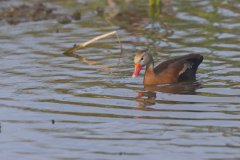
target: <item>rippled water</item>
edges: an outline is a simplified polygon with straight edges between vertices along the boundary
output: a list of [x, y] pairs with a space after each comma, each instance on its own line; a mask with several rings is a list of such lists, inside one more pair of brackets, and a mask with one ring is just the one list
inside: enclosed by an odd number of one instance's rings
[[[147, 3], [143, 1], [133, 1], [128, 4], [107, 6], [103, 6], [104, 16], [96, 12], [97, 5], [92, 1], [87, 2], [83, 1], [74, 2], [75, 6], [83, 8], [82, 19], [66, 25], [60, 25], [54, 20], [23, 23], [11, 26], [2, 22], [0, 28], [0, 87], [0, 125], [0, 150], [1, 158], [6, 160], [15, 159], [103, 159], [135, 159], [139, 160], [152, 159], [240, 159], [240, 97], [240, 73], [239, 69], [240, 51], [239, 43], [240, 31], [240, 1], [185, 1], [181, 0], [165, 6], [160, 11], [160, 18], [151, 23], [154, 17], [149, 16]], [[160, 86], [156, 88], [147, 88], [142, 85], [143, 75], [135, 79], [130, 78], [133, 71], [132, 59], [136, 49], [147, 49], [152, 53], [157, 62], [168, 58], [189, 53], [201, 53], [205, 58], [199, 68], [196, 82]], [[112, 31], [117, 29], [123, 45], [123, 54], [117, 40], [114, 36], [96, 42], [72, 55], [64, 55], [63, 52], [74, 44], [84, 42], [95, 36]], [[52, 5], [61, 8], [65, 1], [54, 1]], [[63, 9], [68, 11], [73, 9], [73, 5], [69, 5]]]

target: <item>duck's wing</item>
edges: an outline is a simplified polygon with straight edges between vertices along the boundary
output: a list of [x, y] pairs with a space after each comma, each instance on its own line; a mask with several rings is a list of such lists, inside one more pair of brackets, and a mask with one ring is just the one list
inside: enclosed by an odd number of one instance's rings
[[203, 61], [203, 56], [199, 54], [190, 54], [186, 55], [171, 59], [164, 62], [160, 64], [154, 68], [154, 71], [156, 75], [163, 73], [161, 72], [170, 73], [167, 75], [170, 75], [176, 78], [178, 78], [178, 81], [181, 81], [194, 80], [196, 76], [196, 72], [200, 63]]

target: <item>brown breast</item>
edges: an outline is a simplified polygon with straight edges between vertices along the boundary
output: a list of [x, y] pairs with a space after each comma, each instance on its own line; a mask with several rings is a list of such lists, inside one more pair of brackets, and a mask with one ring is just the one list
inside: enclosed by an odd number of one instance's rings
[[177, 68], [170, 67], [166, 69], [161, 71], [162, 72], [156, 73], [155, 73], [153, 69], [149, 68], [147, 68], [145, 73], [144, 80], [144, 85], [153, 85], [162, 84], [177, 83], [178, 81], [178, 76], [179, 78], [178, 72], [179, 72]]

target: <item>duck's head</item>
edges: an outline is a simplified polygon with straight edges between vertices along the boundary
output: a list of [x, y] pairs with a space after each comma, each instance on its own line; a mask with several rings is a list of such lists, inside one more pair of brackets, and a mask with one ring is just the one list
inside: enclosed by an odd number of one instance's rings
[[153, 60], [151, 55], [145, 51], [140, 51], [136, 52], [136, 54], [134, 58], [134, 63], [135, 69], [133, 74], [132, 77], [137, 77], [139, 74], [141, 70], [144, 66], [148, 66], [149, 64], [153, 63]]

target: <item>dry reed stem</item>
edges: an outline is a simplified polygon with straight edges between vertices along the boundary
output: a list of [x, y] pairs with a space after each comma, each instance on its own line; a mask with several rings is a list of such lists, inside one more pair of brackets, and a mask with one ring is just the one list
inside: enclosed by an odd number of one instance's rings
[[116, 34], [119, 44], [120, 42], [121, 48], [121, 53], [122, 51], [122, 46], [118, 36], [117, 31], [111, 31], [113, 32], [108, 32], [108, 33], [97, 36], [85, 42], [78, 45], [73, 46], [75, 47], [70, 48], [63, 53], [64, 54], [71, 54], [76, 51], [87, 46], [92, 43], [98, 40], [105, 38], [114, 34]]

